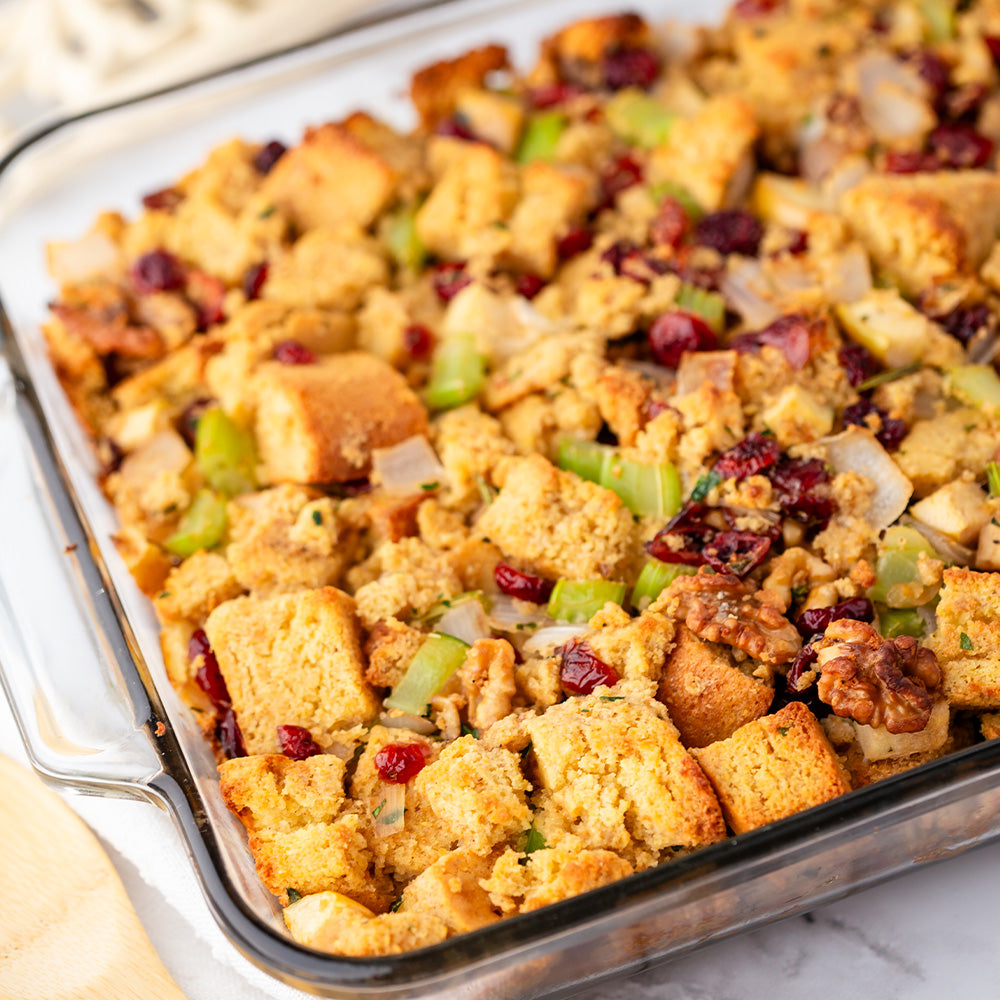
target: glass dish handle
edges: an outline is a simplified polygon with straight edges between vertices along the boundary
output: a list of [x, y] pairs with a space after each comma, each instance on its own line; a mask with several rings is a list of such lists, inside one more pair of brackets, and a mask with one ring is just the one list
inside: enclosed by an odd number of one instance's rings
[[97, 620], [113, 611], [80, 521], [61, 482], [52, 483], [50, 475], [60, 476], [54, 461], [38, 448], [43, 435], [31, 395], [15, 385], [7, 365], [0, 359], [0, 562], [0, 679], [32, 765], [44, 778], [92, 793], [156, 799], [149, 783], [161, 770], [153, 735], [159, 727], [149, 697], [135, 669], [119, 670], [117, 664], [132, 662], [122, 629], [101, 629]]

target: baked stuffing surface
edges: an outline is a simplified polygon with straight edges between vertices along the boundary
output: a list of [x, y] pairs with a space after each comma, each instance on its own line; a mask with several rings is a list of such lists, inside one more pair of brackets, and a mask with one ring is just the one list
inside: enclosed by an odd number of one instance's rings
[[939, 0], [740, 0], [716, 28], [653, 25], [627, 13], [574, 23], [542, 43], [535, 66], [515, 70], [501, 44], [486, 45], [420, 71], [410, 85], [419, 125], [406, 135], [363, 113], [310, 128], [296, 146], [231, 139], [171, 187], [146, 194], [137, 218], [106, 211], [83, 238], [49, 245], [49, 267], [60, 288], [44, 331], [53, 365], [103, 464], [102, 484], [120, 519], [115, 544], [158, 613], [166, 671], [218, 753], [221, 797], [245, 825], [257, 869], [298, 942], [342, 955], [384, 955], [421, 947], [588, 890], [800, 811], [1000, 732], [1000, 379], [994, 366], [999, 283], [1000, 5]]

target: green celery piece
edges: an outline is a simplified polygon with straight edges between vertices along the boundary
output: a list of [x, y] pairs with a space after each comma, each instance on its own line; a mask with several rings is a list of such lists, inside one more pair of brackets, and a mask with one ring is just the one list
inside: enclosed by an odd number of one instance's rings
[[640, 516], [653, 515], [670, 518], [679, 511], [682, 501], [682, 486], [678, 471], [671, 463], [645, 464], [615, 456], [604, 467], [600, 485], [615, 492], [629, 510]]
[[447, 681], [463, 664], [469, 647], [466, 643], [454, 637], [432, 632], [417, 651], [403, 677], [385, 701], [386, 707], [399, 710], [412, 715], [422, 716], [427, 710], [430, 700]]
[[577, 580], [559, 579], [555, 585], [547, 607], [547, 613], [556, 620], [571, 623], [585, 623], [609, 601], [620, 604], [624, 600], [626, 589], [625, 584], [606, 580]]
[[212, 407], [204, 413], [198, 421], [195, 436], [195, 455], [196, 463], [210, 486], [217, 492], [232, 496], [251, 491], [257, 488], [255, 470], [257, 463], [257, 455], [253, 434], [237, 425], [220, 407]]
[[717, 335], [721, 334], [725, 327], [725, 318], [726, 308], [725, 301], [719, 293], [708, 291], [687, 283], [682, 283], [676, 297], [675, 304], [677, 308], [700, 316]]
[[989, 462], [986, 467], [987, 483], [990, 496], [994, 498], [1000, 496], [1000, 463], [994, 462]]
[[888, 529], [880, 546], [876, 569], [876, 582], [869, 590], [867, 596], [872, 600], [894, 609], [918, 607], [929, 602], [937, 594], [937, 588], [921, 584], [917, 565], [919, 554], [924, 553], [935, 558], [936, 552], [927, 540], [915, 529], [904, 526], [893, 526]]
[[519, 164], [526, 164], [538, 160], [551, 160], [555, 158], [558, 143], [568, 124], [569, 118], [559, 111], [545, 111], [534, 115], [527, 122], [514, 158]]
[[925, 633], [925, 625], [917, 611], [913, 608], [893, 609], [880, 609], [878, 617], [880, 630], [883, 637], [889, 639], [904, 635], [922, 639]]
[[225, 533], [228, 523], [225, 499], [208, 489], [202, 489], [197, 492], [190, 506], [181, 519], [177, 531], [168, 538], [164, 544], [167, 550], [175, 555], [186, 558], [198, 551], [212, 549], [220, 543]]
[[655, 559], [649, 559], [644, 566], [634, 586], [630, 599], [631, 605], [638, 610], [643, 610], [659, 597], [660, 593], [680, 575], [694, 575], [697, 571], [696, 567], [678, 563], [668, 563]]
[[600, 483], [605, 475], [605, 469], [614, 458], [615, 453], [612, 447], [595, 442], [566, 437], [559, 442], [557, 450], [557, 465], [563, 470], [573, 472], [587, 481]]
[[408, 207], [398, 211], [388, 217], [382, 230], [382, 236], [394, 260], [400, 267], [419, 272], [426, 261], [427, 251], [416, 230], [416, 207]]
[[924, 21], [927, 35], [927, 40], [931, 42], [941, 42], [953, 39], [956, 35], [955, 6], [953, 0], [919, 0], [919, 11]]
[[977, 364], [952, 367], [946, 371], [948, 392], [973, 405], [996, 412], [1000, 410], [1000, 378], [992, 365]]
[[644, 148], [651, 148], [661, 145], [668, 140], [676, 115], [666, 109], [656, 99], [637, 89], [627, 88], [616, 93], [605, 105], [605, 117], [613, 132], [626, 141]]
[[474, 335], [468, 334], [458, 334], [447, 337], [438, 345], [433, 358], [430, 380], [425, 391], [426, 402], [433, 410], [444, 410], [454, 408], [476, 398], [485, 381], [485, 359], [476, 347]]

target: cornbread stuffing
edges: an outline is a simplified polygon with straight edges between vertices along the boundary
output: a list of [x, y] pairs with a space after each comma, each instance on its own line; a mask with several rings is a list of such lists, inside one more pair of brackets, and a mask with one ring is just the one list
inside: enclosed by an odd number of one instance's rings
[[629, 13], [578, 21], [542, 42], [536, 65], [518, 68], [496, 42], [422, 69], [409, 87], [420, 124], [404, 133], [362, 112], [309, 128], [299, 142], [229, 140], [167, 189], [146, 193], [135, 217], [106, 211], [82, 237], [48, 248], [57, 293], [44, 329], [52, 364], [102, 464], [102, 486], [120, 518], [115, 544], [158, 615], [166, 672], [215, 749], [223, 800], [244, 825], [257, 869], [297, 942], [341, 955], [380, 956], [421, 948], [572, 897], [774, 822], [1000, 733], [1000, 383], [997, 371], [1000, 255], [1000, 37], [992, 5], [973, 2], [738, 0], [722, 25], [679, 34]]

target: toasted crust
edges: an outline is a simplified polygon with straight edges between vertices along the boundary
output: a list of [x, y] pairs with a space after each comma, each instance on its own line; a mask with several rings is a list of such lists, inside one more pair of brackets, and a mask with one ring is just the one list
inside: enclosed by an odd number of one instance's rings
[[505, 69], [509, 66], [507, 49], [498, 45], [490, 45], [471, 50], [454, 59], [440, 61], [426, 67], [414, 74], [411, 84], [410, 97], [419, 114], [423, 128], [430, 130], [442, 119], [451, 114], [454, 109], [456, 98], [463, 88], [471, 86], [481, 86], [488, 74]]

